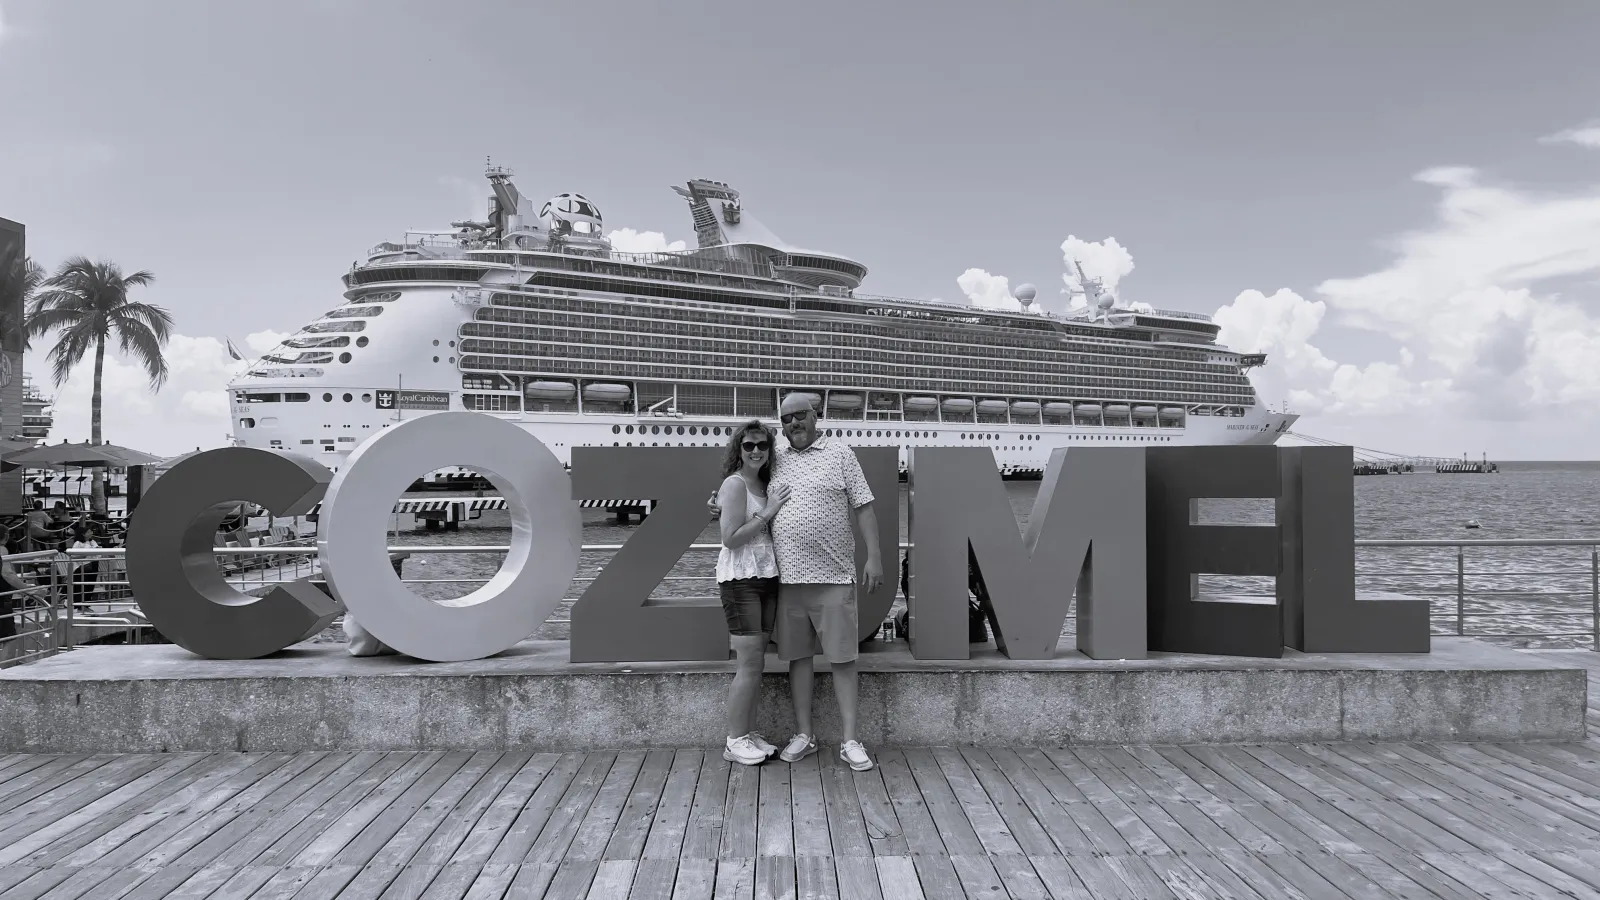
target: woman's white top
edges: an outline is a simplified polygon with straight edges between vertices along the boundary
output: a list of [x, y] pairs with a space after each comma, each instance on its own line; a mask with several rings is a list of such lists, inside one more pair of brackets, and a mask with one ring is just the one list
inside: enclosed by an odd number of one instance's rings
[[[756, 578], [773, 578], [778, 576], [778, 567], [769, 524], [745, 544], [734, 548], [722, 547], [719, 553], [716, 572], [718, 582]], [[765, 507], [765, 500], [750, 492], [747, 485], [747, 518], [753, 517]]]

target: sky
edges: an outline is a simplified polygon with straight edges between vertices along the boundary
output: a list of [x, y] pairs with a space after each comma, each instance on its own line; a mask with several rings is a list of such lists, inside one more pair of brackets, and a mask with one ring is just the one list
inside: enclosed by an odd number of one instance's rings
[[[172, 376], [158, 395], [127, 359], [108, 362], [106, 439], [160, 454], [221, 445], [228, 439], [226, 338], [259, 352], [341, 301], [340, 275], [373, 244], [485, 212], [484, 159], [515, 169], [519, 188], [536, 199], [576, 190], [597, 203], [620, 248], [694, 242], [685, 204], [668, 186], [707, 177], [740, 189], [746, 210], [792, 244], [849, 255], [870, 267], [863, 292], [1005, 306], [1015, 286], [1032, 283], [1046, 308], [1065, 309], [1071, 256], [1128, 302], [1215, 315], [1229, 347], [1269, 355], [1252, 377], [1265, 402], [1302, 413], [1295, 431], [1389, 452], [1519, 459], [1600, 459], [1600, 70], [1600, 5], [1592, 2], [1214, 2], [812, 0], [799, 6], [704, 0], [593, 3], [300, 0], [248, 5], [197, 0], [0, 0], [0, 215], [26, 224], [30, 253], [49, 268], [78, 253], [156, 275], [138, 296], [173, 313]], [[88, 436], [88, 368], [58, 387], [49, 383], [41, 339], [27, 369], [57, 398], [54, 440]]]

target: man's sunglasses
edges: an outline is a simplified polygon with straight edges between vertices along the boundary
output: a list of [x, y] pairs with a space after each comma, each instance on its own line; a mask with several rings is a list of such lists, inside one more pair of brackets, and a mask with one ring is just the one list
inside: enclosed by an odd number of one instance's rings
[[744, 441], [741, 445], [744, 452], [765, 451], [769, 448], [769, 443], [765, 441], [756, 442], [750, 441]]
[[785, 425], [790, 424], [795, 421], [803, 419], [811, 415], [811, 410], [796, 412], [780, 415], [780, 422]]

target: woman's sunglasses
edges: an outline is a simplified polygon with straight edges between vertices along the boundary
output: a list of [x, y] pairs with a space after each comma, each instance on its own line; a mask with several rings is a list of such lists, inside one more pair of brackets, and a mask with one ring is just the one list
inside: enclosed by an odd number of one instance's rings
[[744, 452], [765, 451], [769, 448], [769, 443], [765, 441], [756, 442], [748, 441], [744, 441], [741, 445]]

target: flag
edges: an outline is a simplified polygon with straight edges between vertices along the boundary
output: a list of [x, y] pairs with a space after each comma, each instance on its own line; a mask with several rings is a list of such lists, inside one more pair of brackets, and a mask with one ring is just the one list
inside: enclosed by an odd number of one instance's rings
[[230, 338], [226, 339], [226, 347], [229, 354], [235, 361], [243, 361], [243, 357]]

